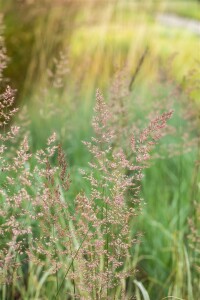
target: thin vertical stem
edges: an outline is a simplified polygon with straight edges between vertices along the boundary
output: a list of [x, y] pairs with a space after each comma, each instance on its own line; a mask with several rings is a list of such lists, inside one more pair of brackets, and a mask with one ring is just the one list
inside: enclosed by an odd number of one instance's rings
[[[57, 259], [57, 251], [55, 241], [55, 223], [53, 219], [53, 234], [54, 244], [54, 248], [55, 258]], [[57, 261], [56, 262], [56, 289], [58, 292], [58, 286], [59, 282], [58, 275], [57, 265]]]
[[178, 190], [179, 196], [178, 194], [177, 210], [177, 228], [178, 232], [180, 231], [181, 221], [181, 213], [180, 215], [181, 209], [181, 204], [182, 188], [182, 171], [183, 167], [182, 162], [182, 154], [181, 152], [179, 159], [179, 175], [178, 173], [179, 179], [178, 186]]
[[82, 241], [79, 246], [79, 247], [75, 253], [74, 257], [73, 257], [71, 262], [64, 276], [60, 285], [56, 294], [55, 293], [54, 299], [57, 299], [58, 296], [64, 283], [65, 279], [69, 272], [73, 264], [73, 263], [77, 256], [88, 234], [90, 229], [90, 226], [89, 226], [87, 231]]
[[[72, 282], [73, 286], [73, 290], [74, 298], [75, 300], [76, 290], [75, 281], [73, 278]], [[75, 272], [74, 263], [74, 261], [72, 261], [72, 268], [73, 274]], [[71, 257], [72, 255], [72, 250], [71, 245], [70, 243], [70, 247]]]

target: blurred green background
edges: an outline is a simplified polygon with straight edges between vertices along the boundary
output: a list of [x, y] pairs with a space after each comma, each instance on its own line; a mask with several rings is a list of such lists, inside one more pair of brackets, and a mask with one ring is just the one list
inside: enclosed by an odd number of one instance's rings
[[65, 0], [45, 0], [39, 1], [35, 0], [7, 1], [0, 0], [0, 8], [4, 16], [6, 43], [11, 60], [7, 72], [19, 94], [27, 96], [31, 94], [45, 83], [48, 68], [52, 66], [54, 58], [58, 57], [60, 50], [68, 56], [70, 72], [70, 85], [78, 81], [84, 91], [92, 89], [97, 86], [102, 87], [108, 86], [110, 79], [117, 68], [122, 68], [126, 65], [130, 74], [133, 74], [138, 61], [147, 46], [149, 49], [149, 53], [141, 73], [142, 79], [149, 81], [156, 76], [161, 64], [166, 64], [171, 55], [178, 54], [172, 66], [171, 72], [176, 81], [183, 84], [183, 78], [195, 65], [199, 57], [199, 36], [191, 31], [186, 25], [178, 26], [169, 26], [158, 19], [158, 15], [171, 13], [194, 21], [200, 20], [199, 1], [164, 1], [131, 1], [125, 0], [107, 1], [95, 0], [91, 1]]
[[[20, 107], [26, 105], [25, 119], [30, 122], [31, 144], [33, 151], [46, 144], [46, 139], [52, 131], [56, 130], [67, 154], [74, 184], [72, 182], [72, 194], [76, 194], [79, 188], [84, 185], [78, 171], [80, 167], [86, 166], [90, 156], [80, 141], [89, 139], [92, 131], [90, 124], [96, 87], [101, 87], [107, 100], [112, 79], [116, 71], [125, 68], [127, 77], [130, 83], [139, 65], [139, 70], [131, 88], [131, 111], [146, 124], [146, 110], [155, 108], [154, 100], [159, 101], [173, 97], [173, 107], [175, 114], [172, 123], [181, 135], [189, 130], [182, 119], [181, 112], [182, 99], [190, 101], [198, 117], [199, 105], [199, 89], [191, 87], [199, 78], [199, 73], [195, 71], [199, 67], [198, 62], [200, 58], [200, 33], [193, 32], [193, 24], [199, 26], [200, 18], [200, 1], [174, 1], [167, 0], [153, 1], [113, 1], [37, 0], [0, 0], [0, 10], [4, 16], [5, 38], [8, 55], [10, 59], [5, 75], [9, 78], [12, 86], [17, 89], [17, 102]], [[135, 229], [143, 230], [144, 236], [143, 241], [135, 253], [139, 273], [138, 278], [146, 288], [152, 300], [162, 299], [170, 295], [180, 299], [197, 300], [198, 294], [196, 277], [191, 279], [192, 262], [186, 249], [188, 229], [187, 220], [193, 210], [193, 201], [199, 198], [199, 171], [195, 163], [198, 158], [198, 147], [193, 147], [189, 153], [182, 152], [171, 158], [166, 156], [161, 160], [156, 160], [150, 169], [146, 171], [142, 189], [146, 205]], [[178, 25], [166, 23], [159, 17], [164, 16], [178, 18]], [[161, 149], [168, 148], [169, 140], [163, 142]], [[192, 135], [199, 138], [199, 131], [197, 126]], [[166, 108], [171, 101], [165, 100]], [[178, 148], [183, 150], [184, 145], [180, 144]], [[176, 88], [176, 94], [169, 95]], [[180, 18], [185, 21], [179, 25]], [[191, 26], [185, 24], [189, 19]], [[139, 63], [143, 58], [143, 63]]]

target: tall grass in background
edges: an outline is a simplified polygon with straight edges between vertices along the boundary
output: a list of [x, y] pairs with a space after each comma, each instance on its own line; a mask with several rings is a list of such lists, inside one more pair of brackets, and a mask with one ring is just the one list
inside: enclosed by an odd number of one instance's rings
[[[102, 23], [102, 13], [99, 9], [93, 16], [97, 23], [97, 31], [84, 25], [77, 30], [69, 38], [73, 46], [60, 54], [56, 54], [48, 70], [46, 58], [41, 68], [42, 83], [31, 94], [27, 107], [21, 108], [15, 119], [13, 109], [14, 93], [11, 88], [6, 88], [7, 81], [1, 79], [1, 180], [0, 255], [1, 295], [2, 299], [62, 299], [66, 297], [73, 299], [77, 295], [82, 299], [129, 299], [134, 296], [138, 299], [198, 299], [199, 291], [199, 138], [199, 106], [193, 102], [193, 98], [198, 96], [198, 72], [193, 71], [180, 86], [175, 79], [174, 68], [179, 71], [182, 57], [179, 63], [175, 60], [165, 68], [161, 68], [161, 64], [151, 47], [141, 66], [139, 61], [145, 52], [146, 43], [141, 42], [137, 56], [134, 47], [130, 47], [131, 34], [122, 41], [117, 40], [115, 45], [115, 20], [123, 22], [129, 15], [131, 23], [132, 14], [127, 9], [117, 10], [117, 6], [107, 6], [107, 23]], [[117, 73], [111, 81], [110, 77], [116, 68], [107, 64], [111, 59], [121, 67], [125, 61], [132, 62], [131, 68]], [[98, 83], [105, 89], [105, 101], [98, 92], [93, 127], [91, 125], [95, 97], [94, 86]], [[95, 34], [102, 42], [94, 45], [83, 58], [84, 43], [88, 43]], [[5, 49], [2, 38], [0, 75], [4, 71], [7, 61]], [[159, 67], [148, 81], [142, 81], [152, 63]], [[170, 117], [164, 112], [174, 110], [173, 117], [164, 132], [165, 118]], [[105, 85], [98, 81], [97, 75], [103, 71]], [[27, 86], [31, 86], [31, 82], [34, 72], [30, 71]], [[163, 131], [164, 135], [157, 145], [153, 145]], [[38, 53], [44, 58], [47, 53], [41, 51], [38, 45]], [[138, 65], [140, 70], [133, 81], [133, 76]], [[191, 45], [196, 45], [196, 37], [191, 37]], [[87, 17], [76, 14], [80, 21]], [[38, 34], [37, 38], [38, 44], [43, 43]], [[34, 55], [32, 64], [36, 67], [36, 60]], [[155, 129], [160, 130], [159, 134], [150, 131]], [[50, 28], [54, 28], [54, 15]], [[17, 138], [18, 126], [22, 127]], [[89, 152], [82, 141], [86, 141]], [[56, 132], [57, 140], [51, 132]], [[163, 46], [168, 44], [163, 39]], [[81, 65], [82, 58], [86, 61]], [[117, 59], [113, 59], [116, 53]]]
[[57, 57], [60, 51], [69, 56], [71, 75], [68, 79], [69, 86], [73, 86], [74, 82], [79, 82], [83, 94], [97, 86], [106, 89], [109, 85], [110, 78], [114, 75], [115, 69], [127, 66], [127, 72], [132, 76], [139, 60], [147, 46], [149, 50], [143, 70], [140, 74], [140, 78], [144, 81], [155, 79], [162, 62], [176, 51], [178, 55], [172, 66], [172, 73], [174, 78], [184, 85], [183, 78], [195, 65], [194, 59], [198, 59], [198, 37], [184, 30], [171, 29], [170, 33], [166, 27], [158, 23], [156, 18], [158, 13], [166, 12], [175, 9], [179, 15], [183, 9], [188, 13], [198, 11], [198, 2], [192, 1], [172, 4], [171, 1], [151, 1], [145, 2], [133, 1], [111, 1], [107, 2], [97, 1], [73, 1], [69, 0], [17, 1], [0, 1], [1, 9], [5, 16], [6, 29], [5, 34], [8, 53], [12, 61], [7, 70], [7, 76], [12, 78], [13, 83], [22, 96], [29, 97], [32, 92], [45, 85], [46, 71], [52, 63], [52, 57]]

